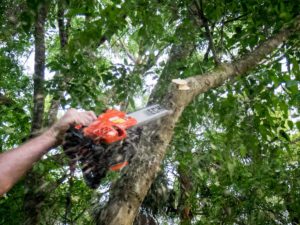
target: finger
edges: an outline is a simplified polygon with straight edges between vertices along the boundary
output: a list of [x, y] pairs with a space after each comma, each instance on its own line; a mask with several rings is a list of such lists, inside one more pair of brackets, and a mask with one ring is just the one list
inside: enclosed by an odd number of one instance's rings
[[97, 119], [95, 116], [96, 115], [91, 114], [93, 113], [88, 112], [84, 112], [84, 117], [90, 121], [90, 123]]
[[88, 120], [82, 117], [81, 117], [77, 120], [78, 122], [76, 123], [83, 125], [83, 126], [87, 126], [88, 124]]
[[86, 125], [90, 122], [89, 121], [86, 117], [85, 115], [80, 113], [81, 114], [77, 114], [75, 118], [76, 124], [81, 124], [79, 125], [88, 126]]
[[92, 123], [95, 119], [95, 115], [94, 117], [91, 113], [85, 112], [80, 112], [76, 115], [76, 119], [75, 120], [77, 124], [81, 124], [82, 125], [87, 126]]
[[93, 122], [92, 118], [90, 117], [86, 117], [82, 118], [82, 124], [85, 126], [87, 126]]
[[87, 112], [86, 111], [84, 116], [92, 121], [92, 122], [96, 120], [97, 118], [96, 119], [95, 115], [90, 114], [92, 113]]
[[70, 108], [66, 111], [69, 112], [76, 112], [78, 111], [74, 108]]
[[93, 120], [96, 120], [97, 118], [96, 114], [92, 111], [87, 111], [87, 115], [88, 113], [91, 117], [92, 115]]
[[78, 112], [76, 109], [72, 108], [70, 108], [70, 110], [69, 108], [65, 114], [65, 116], [72, 116], [77, 114]]

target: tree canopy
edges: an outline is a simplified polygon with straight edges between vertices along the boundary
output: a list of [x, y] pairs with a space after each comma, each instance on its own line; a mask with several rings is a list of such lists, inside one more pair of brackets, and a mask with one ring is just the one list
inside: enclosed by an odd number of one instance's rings
[[[105, 109], [113, 107], [129, 112], [156, 102], [172, 110], [172, 115], [143, 127], [136, 142], [137, 152], [131, 163], [120, 172], [109, 172], [97, 190], [90, 190], [85, 183], [79, 167], [71, 176], [68, 159], [60, 147], [54, 148], [38, 162], [18, 184], [0, 199], [0, 224], [81, 224], [138, 225], [175, 224], [185, 225], [216, 224], [290, 224], [295, 225], [300, 223], [300, 71], [300, 6], [299, 1], [279, 0], [152, 0], [105, 0], [101, 1], [57, 0], [2, 0], [0, 10], [0, 152], [4, 152], [19, 145], [48, 127], [69, 108], [92, 110], [99, 114]], [[188, 90], [179, 90], [173, 79], [180, 79], [187, 84]]]

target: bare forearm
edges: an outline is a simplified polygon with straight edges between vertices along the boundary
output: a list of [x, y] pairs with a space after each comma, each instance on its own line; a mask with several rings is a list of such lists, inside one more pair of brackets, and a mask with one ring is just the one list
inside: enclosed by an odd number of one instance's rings
[[33, 165], [36, 161], [40, 159], [50, 148], [57, 144], [61, 141], [61, 137], [71, 124], [79, 124], [87, 126], [93, 121], [97, 119], [96, 115], [92, 111], [84, 112], [80, 112], [74, 109], [69, 109], [51, 128], [41, 135], [27, 142], [19, 147], [1, 154], [0, 155], [0, 196], [7, 192]]
[[55, 145], [56, 140], [52, 130], [50, 129], [41, 135], [37, 137], [30, 140], [19, 147], [12, 150], [6, 152], [0, 155], [0, 196], [7, 192], [33, 165], [36, 161], [40, 159], [49, 149]]

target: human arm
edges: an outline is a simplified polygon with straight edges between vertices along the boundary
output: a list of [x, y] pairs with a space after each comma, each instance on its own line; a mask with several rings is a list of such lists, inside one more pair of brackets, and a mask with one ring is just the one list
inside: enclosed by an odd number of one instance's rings
[[41, 135], [30, 140], [20, 146], [16, 148], [0, 154], [0, 196], [7, 192], [33, 165], [37, 161], [52, 147], [58, 144], [61, 139], [61, 137], [69, 127], [72, 124], [81, 124], [87, 126], [98, 117], [91, 111], [87, 112], [80, 112], [74, 109], [71, 109], [66, 112], [64, 116], [60, 119], [51, 127], [42, 134]]

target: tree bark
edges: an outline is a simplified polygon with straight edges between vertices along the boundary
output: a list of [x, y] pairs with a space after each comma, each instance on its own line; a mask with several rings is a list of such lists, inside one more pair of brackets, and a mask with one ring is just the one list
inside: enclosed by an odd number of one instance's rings
[[189, 202], [189, 197], [191, 194], [193, 190], [192, 181], [187, 171], [186, 170], [187, 168], [182, 167], [184, 166], [179, 166], [178, 171], [179, 175], [180, 189], [180, 196], [179, 205], [178, 209], [180, 210], [180, 225], [191, 225], [191, 222], [193, 217], [191, 209], [191, 205]]
[[124, 171], [124, 172], [112, 190], [109, 200], [105, 208], [99, 214], [97, 220], [97, 225], [116, 225], [131, 225], [148, 190], [157, 173], [160, 169], [160, 165], [165, 155], [167, 147], [172, 137], [174, 128], [184, 109], [192, 100], [196, 96], [209, 90], [220, 86], [229, 79], [235, 77], [244, 75], [256, 66], [265, 57], [278, 47], [282, 42], [286, 40], [294, 33], [300, 31], [300, 17], [297, 17], [293, 23], [292, 28], [284, 27], [281, 31], [258, 46], [254, 51], [243, 57], [239, 60], [230, 64], [222, 64], [211, 72], [185, 79], [191, 89], [187, 91], [179, 91], [175, 84], [171, 84], [168, 92], [162, 101], [165, 106], [173, 111], [172, 115], [165, 118], [159, 123], [149, 125], [144, 130], [139, 145], [139, 150], [129, 166]]
[[34, 33], [35, 55], [34, 72], [33, 79], [34, 83], [34, 87], [33, 100], [34, 106], [32, 116], [32, 123], [31, 134], [33, 135], [42, 128], [44, 111], [44, 82], [45, 60], [45, 23], [46, 19], [47, 11], [45, 4], [40, 4], [36, 17]]
[[[68, 36], [70, 25], [70, 18], [65, 25], [64, 19], [65, 21], [65, 1], [63, 0], [59, 0], [57, 3], [57, 8], [58, 6], [57, 13], [57, 21], [59, 33], [60, 43], [60, 48], [61, 52], [63, 52], [68, 43]], [[63, 94], [66, 88], [66, 81], [63, 81], [61, 85], [60, 83], [60, 88], [57, 92], [57, 97], [52, 99], [50, 106], [50, 108], [48, 114], [48, 120], [46, 125], [49, 126], [53, 124], [56, 120], [57, 115], [60, 104], [63, 97]], [[57, 72], [56, 76], [60, 74], [61, 73]]]
[[[44, 4], [40, 4], [37, 11], [35, 24], [34, 31], [35, 53], [34, 76], [33, 74], [34, 86], [33, 101], [34, 105], [32, 115], [32, 119], [31, 138], [37, 135], [42, 128], [44, 112], [44, 81], [45, 59], [45, 25], [47, 14], [47, 6]], [[24, 204], [25, 220], [24, 224], [33, 225], [39, 223], [40, 211], [41, 204], [45, 197], [45, 193], [38, 189], [42, 182], [41, 177], [36, 172], [30, 171], [27, 176], [25, 183], [27, 191], [25, 195]]]
[[67, 45], [68, 41], [68, 30], [70, 25], [70, 21], [69, 19], [66, 25], [64, 21], [65, 17], [65, 5], [64, 7], [65, 1], [63, 0], [59, 0], [57, 4], [58, 8], [57, 15], [57, 19], [59, 31], [60, 43], [61, 49], [62, 49]]
[[158, 225], [157, 221], [150, 215], [149, 214], [145, 214], [141, 212], [140, 212], [136, 218], [133, 225]]

